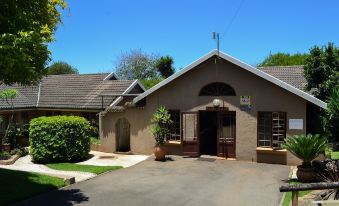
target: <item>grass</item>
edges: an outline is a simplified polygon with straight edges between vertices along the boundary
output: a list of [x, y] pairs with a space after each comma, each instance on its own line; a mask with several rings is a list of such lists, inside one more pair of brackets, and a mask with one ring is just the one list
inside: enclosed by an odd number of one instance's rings
[[88, 172], [98, 174], [104, 173], [104, 172], [116, 170], [122, 168], [121, 166], [101, 166], [87, 165], [83, 165], [72, 163], [53, 163], [49, 164], [46, 164], [46, 166], [52, 169], [58, 170], [71, 171], [77, 171]]
[[5, 205], [12, 204], [19, 201], [23, 200], [41, 193], [55, 189], [65, 186], [65, 184], [63, 180], [59, 178], [34, 173], [19, 171], [3, 169], [0, 168], [0, 205]]
[[335, 152], [331, 152], [331, 159], [336, 160], [338, 160], [339, 158], [339, 152], [337, 151]]
[[[281, 205], [285, 206], [289, 206], [292, 198], [292, 192], [286, 192], [283, 202], [283, 204]], [[310, 190], [308, 191], [299, 191], [298, 193], [298, 197], [302, 197], [310, 193], [312, 191]], [[296, 180], [292, 179], [293, 180], [289, 180], [289, 184], [300, 184], [300, 182]]]

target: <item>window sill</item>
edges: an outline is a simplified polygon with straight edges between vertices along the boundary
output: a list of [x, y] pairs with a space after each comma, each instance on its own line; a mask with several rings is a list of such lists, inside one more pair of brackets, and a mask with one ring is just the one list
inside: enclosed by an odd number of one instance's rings
[[262, 147], [257, 147], [256, 149], [257, 153], [267, 154], [280, 155], [285, 155], [287, 154], [287, 150], [285, 149], [273, 150], [275, 149]]
[[166, 144], [169, 145], [180, 145], [181, 143], [181, 141], [177, 141], [171, 140], [173, 141], [166, 141]]

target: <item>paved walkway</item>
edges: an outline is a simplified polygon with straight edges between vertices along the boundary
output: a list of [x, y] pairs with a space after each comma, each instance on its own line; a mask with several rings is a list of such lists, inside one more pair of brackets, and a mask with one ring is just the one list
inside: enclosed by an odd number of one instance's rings
[[[97, 175], [95, 174], [86, 172], [72, 171], [63, 171], [51, 169], [44, 165], [40, 164], [36, 164], [32, 163], [30, 154], [26, 156], [19, 158], [14, 164], [10, 165], [0, 165], [0, 168], [16, 170], [22, 171], [33, 172], [59, 177], [75, 177], [75, 182], [83, 181], [93, 177]], [[89, 153], [93, 156], [91, 158], [83, 162], [79, 163], [80, 164], [90, 165], [107, 166], [119, 166], [128, 167], [138, 163], [144, 160], [149, 156], [141, 155], [124, 155], [92, 151]]]
[[183, 205], [194, 206], [204, 205], [215, 206], [221, 205], [244, 206], [277, 206], [282, 196], [278, 189], [284, 179], [288, 178], [289, 170], [288, 166], [264, 164], [237, 161], [217, 160], [210, 162], [211, 159], [203, 159], [204, 161], [192, 158], [173, 157], [173, 161], [161, 162], [156, 162], [151, 158], [132, 167], [111, 172], [86, 181], [81, 182], [68, 187], [41, 195], [21, 203], [20, 205], [33, 205], [37, 206], [42, 205], [90, 205], [103, 206], [110, 205], [128, 206], [132, 205], [145, 206], [172, 205], [179, 206]]

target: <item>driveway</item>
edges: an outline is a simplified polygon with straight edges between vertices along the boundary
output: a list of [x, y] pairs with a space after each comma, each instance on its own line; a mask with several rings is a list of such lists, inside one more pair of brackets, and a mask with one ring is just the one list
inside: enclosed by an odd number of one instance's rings
[[249, 162], [221, 160], [209, 161], [210, 159], [185, 158], [174, 156], [173, 161], [159, 162], [155, 161], [151, 158], [134, 166], [127, 168], [111, 172], [74, 185], [38, 196], [23, 202], [17, 205], [46, 205], [50, 206], [55, 205], [93, 205], [97, 206], [110, 205], [127, 206], [136, 205], [140, 206], [177, 205], [208, 206], [219, 205], [240, 205], [277, 206], [282, 195], [278, 190], [283, 180], [287, 178], [289, 171], [289, 166], [253, 163]]

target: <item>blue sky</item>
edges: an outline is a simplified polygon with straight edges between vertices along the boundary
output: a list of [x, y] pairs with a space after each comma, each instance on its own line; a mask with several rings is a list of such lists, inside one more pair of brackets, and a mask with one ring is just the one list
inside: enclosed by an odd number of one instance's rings
[[69, 10], [63, 12], [63, 24], [59, 26], [55, 36], [56, 41], [49, 45], [53, 61], [65, 61], [74, 66], [82, 73], [110, 72], [114, 70], [116, 60], [119, 55], [132, 49], [140, 49], [148, 53], [173, 56], [175, 63], [175, 67], [179, 69], [187, 65], [216, 47], [215, 43], [212, 39], [212, 31], [220, 32], [220, 46], [221, 50], [254, 66], [261, 61], [270, 53], [280, 52], [299, 53], [307, 52], [314, 45], [323, 45], [333, 41], [339, 47], [339, 0], [286, 0], [282, 1], [252, 0], [107, 0], [66, 0], [69, 6]]

